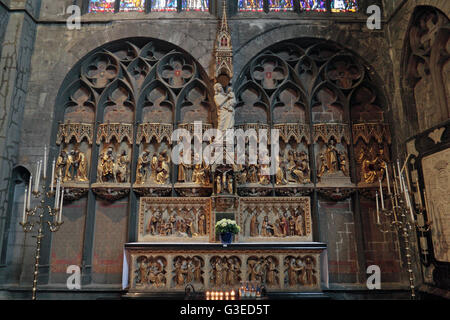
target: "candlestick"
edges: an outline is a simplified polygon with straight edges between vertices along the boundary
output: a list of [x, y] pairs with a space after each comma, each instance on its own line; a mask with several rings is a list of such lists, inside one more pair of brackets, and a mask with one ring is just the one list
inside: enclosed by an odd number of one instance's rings
[[26, 215], [27, 203], [27, 199], [28, 189], [29, 188], [25, 187], [24, 199], [23, 206], [24, 207], [23, 210], [23, 216], [22, 223], [25, 224], [26, 222]]
[[384, 162], [385, 168], [386, 178], [388, 187], [388, 191], [389, 195], [391, 194], [390, 181], [389, 177], [388, 166], [386, 162]]
[[380, 192], [381, 200], [382, 210], [386, 209], [385, 208], [384, 203], [384, 198], [383, 191], [382, 187], [381, 180], [379, 180], [379, 184]]
[[31, 174], [30, 176], [28, 190], [27, 205], [27, 209], [30, 210], [30, 201], [31, 197], [32, 183], [33, 176]]
[[52, 164], [52, 168], [51, 183], [50, 192], [53, 192], [54, 181], [55, 165], [55, 160], [54, 158]]
[[47, 145], [45, 145], [44, 151], [44, 155], [43, 172], [43, 178], [46, 179], [47, 177], [46, 172], [47, 174]]
[[377, 223], [380, 224], [379, 208], [378, 196], [378, 192], [376, 192], [376, 207], [377, 219]]

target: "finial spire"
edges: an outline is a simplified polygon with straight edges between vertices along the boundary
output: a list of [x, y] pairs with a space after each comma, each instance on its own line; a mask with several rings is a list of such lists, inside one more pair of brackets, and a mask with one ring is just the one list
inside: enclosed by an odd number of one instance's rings
[[223, 13], [221, 23], [218, 24], [218, 29], [216, 41], [216, 50], [215, 54], [216, 58], [216, 69], [215, 73], [216, 81], [218, 81], [218, 78], [222, 76], [226, 76], [230, 81], [233, 76], [233, 62], [232, 60], [233, 56], [232, 51], [231, 36], [228, 23], [227, 17], [227, 13], [226, 0], [223, 0]]

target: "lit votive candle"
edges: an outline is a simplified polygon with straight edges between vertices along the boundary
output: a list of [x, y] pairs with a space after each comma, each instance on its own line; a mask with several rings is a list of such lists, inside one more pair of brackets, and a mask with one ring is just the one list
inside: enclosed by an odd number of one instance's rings
[[231, 296], [234, 297], [235, 296], [235, 292], [233, 289], [231, 292]]

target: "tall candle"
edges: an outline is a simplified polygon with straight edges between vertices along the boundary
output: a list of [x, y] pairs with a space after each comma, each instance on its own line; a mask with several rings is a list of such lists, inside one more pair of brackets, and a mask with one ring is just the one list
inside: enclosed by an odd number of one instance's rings
[[32, 182], [33, 177], [31, 174], [30, 176], [28, 190], [27, 205], [27, 209], [30, 210], [30, 202], [31, 198]]
[[37, 186], [38, 169], [39, 165], [39, 161], [36, 162], [35, 178], [33, 189], [33, 192], [36, 192]]
[[60, 206], [59, 217], [58, 222], [61, 223], [62, 219], [63, 204], [64, 196], [64, 189], [63, 187], [61, 194]]
[[60, 185], [60, 180], [58, 177], [56, 188], [55, 200], [54, 207], [56, 209], [58, 208], [59, 202]]
[[376, 192], [376, 208], [377, 220], [377, 224], [380, 224], [379, 207], [379, 202], [378, 197], [379, 199], [378, 192]]
[[385, 209], [384, 202], [383, 190], [382, 187], [381, 180], [379, 180], [379, 184], [380, 192], [381, 200], [382, 210], [384, 210]]
[[39, 160], [37, 166], [37, 174], [35, 182], [35, 192], [37, 192], [39, 191], [39, 187], [41, 175], [41, 172], [42, 160]]
[[23, 206], [23, 214], [22, 223], [25, 224], [26, 222], [26, 216], [27, 200], [28, 189], [29, 188], [25, 187], [24, 199]]
[[388, 188], [388, 192], [389, 196], [391, 194], [390, 181], [388, 166], [386, 162], [384, 162], [385, 167], [386, 177]]
[[45, 145], [44, 151], [44, 155], [43, 172], [43, 176], [45, 180], [48, 177], [46, 176], [47, 170], [47, 145]]
[[54, 181], [55, 165], [55, 158], [52, 163], [52, 169], [51, 182], [51, 186], [50, 190], [51, 192], [53, 191]]

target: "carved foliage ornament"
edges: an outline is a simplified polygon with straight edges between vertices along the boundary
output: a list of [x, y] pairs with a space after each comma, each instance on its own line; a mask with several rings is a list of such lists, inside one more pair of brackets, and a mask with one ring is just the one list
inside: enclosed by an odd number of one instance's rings
[[392, 142], [389, 126], [388, 124], [374, 123], [366, 123], [362, 124], [353, 124], [353, 139], [355, 142], [359, 139], [362, 139], [368, 145], [373, 137], [378, 143], [388, 142], [386, 143], [391, 144]]
[[326, 143], [327, 143], [333, 138], [342, 143], [350, 144], [350, 131], [348, 125], [344, 124], [316, 124], [312, 127], [314, 128], [313, 139], [314, 142], [318, 142], [320, 138]]
[[107, 123], [105, 124], [100, 124], [98, 128], [97, 139], [96, 144], [100, 144], [103, 139], [105, 143], [110, 143], [114, 137], [118, 142], [122, 142], [126, 138], [130, 144], [133, 140], [133, 124], [117, 123]]
[[171, 137], [173, 130], [173, 124], [153, 123], [144, 123], [138, 125], [137, 132], [137, 139], [136, 137], [137, 144], [141, 144], [144, 138], [146, 143], [150, 143], [154, 137], [157, 143], [161, 143], [165, 138], [171, 145]]
[[76, 143], [78, 144], [82, 142], [82, 140], [86, 138], [89, 144], [92, 145], [93, 141], [93, 124], [75, 123], [65, 123], [59, 125], [57, 135], [56, 144], [59, 145], [62, 143], [69, 144], [72, 138], [75, 138]]
[[282, 139], [285, 143], [289, 143], [292, 137], [298, 144], [304, 139], [308, 145], [311, 144], [310, 129], [309, 125], [301, 124], [293, 124], [289, 123], [287, 124], [278, 124], [274, 125], [274, 129], [278, 129], [280, 134], [280, 139]]

